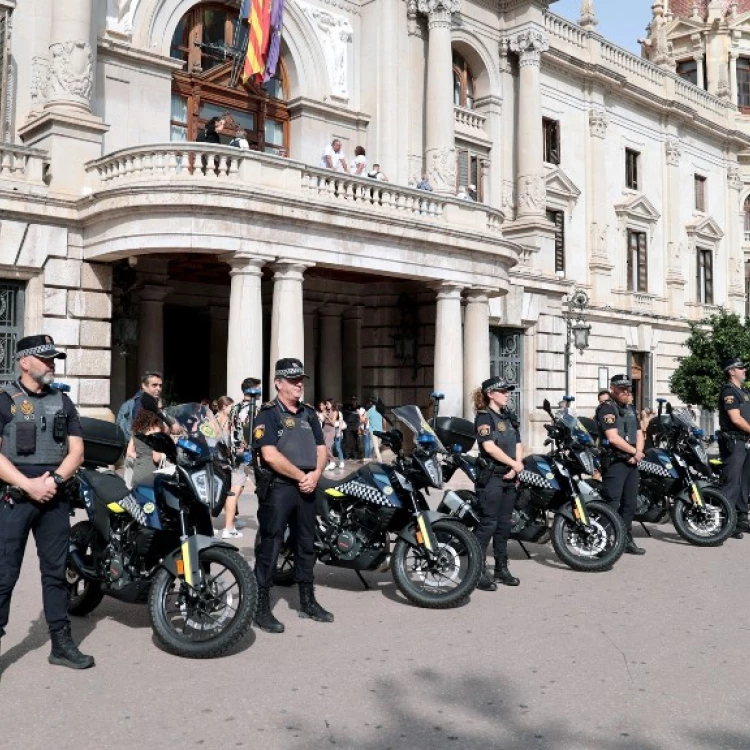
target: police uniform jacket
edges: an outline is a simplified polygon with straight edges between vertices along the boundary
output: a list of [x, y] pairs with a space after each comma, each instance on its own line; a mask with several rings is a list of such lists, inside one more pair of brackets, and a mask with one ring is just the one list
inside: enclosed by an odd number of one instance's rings
[[[314, 470], [317, 465], [317, 447], [325, 444], [324, 438], [320, 422], [314, 408], [307, 404], [300, 403], [297, 412], [289, 411], [278, 398], [262, 405], [257, 416], [253, 433], [253, 443], [262, 466], [266, 468], [260, 449], [265, 446], [274, 446], [295, 466], [305, 472]], [[277, 479], [291, 482], [291, 479], [278, 475]]]
[[[597, 419], [599, 427], [605, 446], [609, 446], [606, 436], [607, 430], [616, 429], [619, 436], [632, 446], [636, 447], [639, 425], [637, 415], [631, 405], [620, 406], [614, 399], [601, 404], [597, 409]], [[623, 453], [617, 451], [617, 456], [622, 457]]]
[[26, 476], [32, 478], [55, 472], [68, 452], [68, 437], [84, 437], [78, 413], [67, 394], [46, 387], [39, 393], [30, 392], [19, 383], [11, 383], [0, 390], [0, 435], [2, 439], [1, 452]]
[[721, 390], [719, 398], [719, 422], [720, 430], [734, 436], [741, 436], [745, 440], [746, 434], [737, 428], [731, 421], [729, 416], [729, 412], [735, 410], [739, 410], [741, 416], [750, 423], [750, 390], [744, 386], [738, 387], [728, 381]]
[[510, 457], [514, 457], [516, 452], [516, 445], [521, 442], [518, 418], [512, 410], [504, 409], [498, 413], [491, 409], [487, 409], [478, 412], [475, 418], [475, 432], [481, 456], [494, 468], [496, 468], [504, 474], [510, 467], [504, 465], [488, 454], [485, 448], [486, 443], [492, 442]]

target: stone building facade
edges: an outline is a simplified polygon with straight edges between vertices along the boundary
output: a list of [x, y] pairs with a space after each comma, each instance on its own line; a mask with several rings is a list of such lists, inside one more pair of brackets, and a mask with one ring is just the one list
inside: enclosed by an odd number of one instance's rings
[[[163, 369], [175, 399], [237, 395], [243, 376], [266, 374], [277, 356], [301, 356], [313, 374], [308, 398], [380, 395], [389, 403], [427, 403], [433, 387], [447, 393], [443, 413], [471, 416], [471, 391], [493, 371], [520, 382], [519, 403], [527, 443], [538, 445], [544, 437], [539, 402], [573, 392], [582, 413], [593, 409], [597, 391], [610, 374], [628, 370], [636, 380], [639, 405], [665, 394], [689, 324], [721, 306], [745, 310], [743, 210], [749, 132], [744, 113], [731, 96], [692, 83], [675, 61], [682, 21], [656, 2], [648, 53], [659, 47], [667, 56], [657, 64], [613, 45], [596, 32], [596, 4], [584, 0], [579, 25], [554, 15], [554, 3], [541, 0], [286, 0], [281, 71], [265, 85], [231, 86], [238, 2], [183, 0], [0, 0], [3, 85], [0, 154], [0, 294], [3, 378], [12, 374], [12, 339], [22, 331], [48, 330], [69, 353], [64, 376], [85, 412], [110, 415], [136, 389], [139, 371]], [[320, 154], [333, 137], [341, 140], [348, 159], [359, 144], [390, 179], [384, 182], [320, 168]], [[576, 352], [564, 314], [582, 290], [588, 298], [589, 348]], [[194, 142], [210, 116], [230, 113], [222, 144]], [[244, 129], [252, 150], [225, 145]], [[478, 201], [457, 197], [473, 182]], [[434, 191], [415, 189], [423, 173]]]

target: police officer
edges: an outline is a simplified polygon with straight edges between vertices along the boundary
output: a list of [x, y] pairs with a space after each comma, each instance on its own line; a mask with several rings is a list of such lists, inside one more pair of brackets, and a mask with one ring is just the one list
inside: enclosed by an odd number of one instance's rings
[[637, 500], [639, 484], [639, 475], [638, 464], [644, 457], [644, 436], [632, 403], [631, 382], [626, 375], [620, 374], [610, 379], [611, 399], [600, 403], [597, 409], [597, 418], [608, 460], [603, 482], [612, 508], [620, 514], [625, 524], [627, 535], [625, 552], [635, 555], [643, 555], [646, 551], [636, 545], [632, 535], [632, 524], [637, 508]]
[[70, 530], [69, 517], [68, 482], [83, 462], [83, 442], [81, 424], [76, 410], [68, 396], [49, 387], [54, 379], [55, 359], [65, 359], [66, 355], [57, 350], [50, 335], [34, 335], [17, 340], [16, 351], [19, 370], [19, 379], [0, 390], [0, 545], [0, 637], [8, 623], [11, 595], [19, 576], [29, 532], [34, 533], [41, 572], [44, 611], [52, 643], [49, 663], [77, 669], [94, 667], [94, 658], [81, 654], [73, 640], [67, 612], [68, 592], [66, 581], [66, 564]]
[[483, 554], [492, 538], [495, 561], [494, 576], [490, 578], [485, 566], [478, 585], [481, 590], [493, 591], [497, 589], [497, 582], [511, 586], [518, 586], [521, 582], [511, 574], [508, 568], [507, 544], [511, 529], [511, 520], [516, 498], [516, 482], [518, 475], [524, 467], [521, 461], [522, 449], [518, 421], [515, 414], [508, 408], [509, 393], [515, 388], [499, 376], [484, 380], [480, 389], [475, 392], [475, 432], [483, 464], [478, 474], [476, 486], [480, 513], [480, 521], [475, 533]]
[[263, 630], [272, 633], [282, 633], [285, 627], [273, 616], [270, 606], [270, 594], [274, 572], [286, 529], [289, 524], [295, 543], [295, 576], [300, 592], [300, 615], [321, 622], [333, 622], [334, 616], [322, 608], [314, 597], [313, 570], [315, 562], [314, 539], [316, 520], [315, 488], [327, 462], [327, 452], [320, 423], [314, 408], [302, 402], [304, 378], [308, 377], [300, 360], [287, 358], [276, 361], [274, 383], [278, 397], [260, 408], [253, 431], [253, 445], [256, 458], [259, 532], [261, 541], [257, 552], [255, 572], [259, 588], [259, 600], [254, 623]]
[[746, 376], [746, 365], [739, 358], [733, 357], [722, 361], [722, 368], [728, 379], [720, 393], [719, 404], [720, 448], [725, 468], [725, 491], [729, 500], [735, 504], [738, 515], [735, 537], [742, 538], [744, 532], [750, 531], [748, 520], [748, 496], [750, 492], [750, 417], [750, 390], [745, 386]]

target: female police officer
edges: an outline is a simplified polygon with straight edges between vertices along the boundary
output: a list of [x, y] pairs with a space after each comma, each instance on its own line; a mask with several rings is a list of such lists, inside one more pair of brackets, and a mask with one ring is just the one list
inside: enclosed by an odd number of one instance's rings
[[496, 581], [512, 586], [519, 586], [520, 580], [512, 576], [508, 568], [507, 543], [511, 528], [511, 518], [516, 498], [516, 479], [524, 467], [520, 460], [522, 452], [521, 441], [516, 415], [507, 408], [509, 392], [515, 388], [499, 376], [484, 381], [480, 389], [475, 392], [475, 432], [484, 466], [480, 469], [476, 483], [480, 512], [480, 522], [475, 533], [483, 552], [492, 538], [495, 561], [494, 580], [490, 579], [485, 569], [478, 585], [481, 590], [493, 591], [497, 589]]

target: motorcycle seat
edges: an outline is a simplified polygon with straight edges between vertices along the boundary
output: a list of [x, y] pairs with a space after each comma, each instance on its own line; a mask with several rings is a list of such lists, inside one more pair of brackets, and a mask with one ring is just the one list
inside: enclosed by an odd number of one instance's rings
[[104, 473], [93, 470], [83, 469], [82, 471], [85, 481], [90, 484], [97, 496], [106, 503], [117, 502], [126, 497], [130, 491], [125, 482], [119, 475], [112, 473]]

